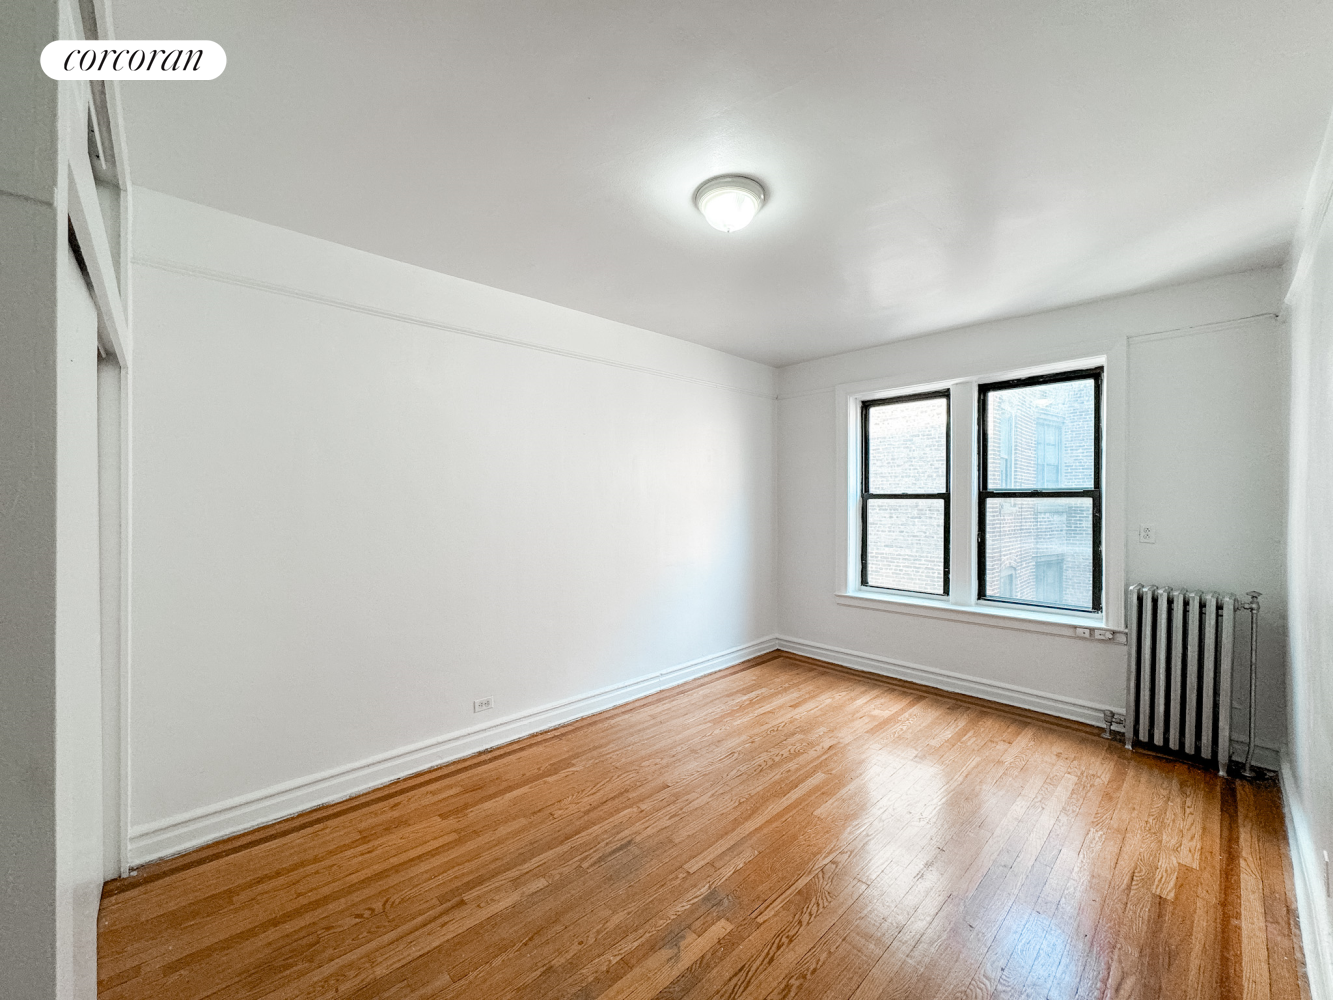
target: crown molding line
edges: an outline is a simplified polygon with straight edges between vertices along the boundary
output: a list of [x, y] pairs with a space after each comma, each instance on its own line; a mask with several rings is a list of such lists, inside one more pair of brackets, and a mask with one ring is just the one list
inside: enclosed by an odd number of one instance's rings
[[[1277, 312], [1264, 312], [1207, 323], [1170, 328], [1161, 330], [1118, 335], [1126, 342], [1134, 344], [1143, 342], [1206, 334], [1240, 327], [1258, 320], [1278, 321], [1281, 317]], [[776, 397], [780, 401], [831, 393], [844, 386], [836, 384], [788, 392], [779, 392]], [[875, 384], [883, 380], [877, 379], [848, 384], [848, 387]], [[937, 331], [938, 334], [952, 333], [964, 328], [952, 328], [948, 330]], [[978, 377], [981, 373], [966, 373], [957, 378]], [[903, 338], [902, 343], [921, 338]], [[900, 341], [892, 341], [882, 346], [887, 347]], [[930, 384], [941, 380], [924, 380]], [[937, 334], [923, 334], [923, 338]], [[1113, 339], [1119, 338], [1108, 338], [1108, 344]]]
[[305, 290], [294, 286], [260, 280], [237, 274], [159, 257], [136, 254], [132, 263], [177, 275], [215, 281], [425, 328], [522, 348], [698, 385], [730, 391], [765, 399], [775, 399], [775, 393], [752, 389], [725, 382], [687, 375], [661, 368], [635, 364], [597, 355], [534, 343], [517, 338], [447, 323], [412, 314], [386, 309]]
[[1221, 321], [1128, 335], [1127, 339], [1132, 344], [1148, 341], [1160, 341], [1237, 329], [1259, 320], [1280, 321], [1280, 313], [1270, 311]]

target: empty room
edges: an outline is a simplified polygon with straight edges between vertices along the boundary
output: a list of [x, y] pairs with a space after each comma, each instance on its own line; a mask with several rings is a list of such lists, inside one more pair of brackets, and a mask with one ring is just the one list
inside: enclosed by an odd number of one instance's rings
[[0, 26], [0, 1000], [954, 1000], [1333, 1000], [1333, 132], [1333, 6], [1325, 0], [840, 0], [834, 3], [314, 3], [298, 0], [7, 0]]

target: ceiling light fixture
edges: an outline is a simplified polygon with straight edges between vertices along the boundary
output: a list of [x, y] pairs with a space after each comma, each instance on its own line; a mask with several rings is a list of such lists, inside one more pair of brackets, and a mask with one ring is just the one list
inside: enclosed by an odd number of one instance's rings
[[699, 186], [694, 195], [694, 202], [710, 225], [723, 232], [733, 232], [743, 228], [750, 223], [765, 201], [766, 191], [756, 179], [740, 175], [724, 175], [709, 179]]

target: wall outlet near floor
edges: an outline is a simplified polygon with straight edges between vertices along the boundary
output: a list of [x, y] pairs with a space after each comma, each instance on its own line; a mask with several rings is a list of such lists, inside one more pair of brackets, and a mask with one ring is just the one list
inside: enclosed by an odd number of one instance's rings
[[1141, 524], [1138, 530], [1138, 540], [1140, 543], [1155, 544], [1156, 538], [1155, 525]]
[[474, 699], [473, 706], [474, 713], [477, 713], [490, 710], [494, 707], [493, 700], [493, 696], [475, 700]]

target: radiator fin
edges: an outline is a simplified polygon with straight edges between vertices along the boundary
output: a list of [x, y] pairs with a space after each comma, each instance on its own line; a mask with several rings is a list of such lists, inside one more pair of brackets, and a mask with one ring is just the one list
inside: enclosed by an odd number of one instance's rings
[[1126, 588], [1127, 658], [1126, 747], [1136, 742], [1216, 762], [1219, 773], [1225, 774], [1229, 757], [1231, 692], [1236, 600], [1233, 594], [1220, 594], [1136, 584]]

